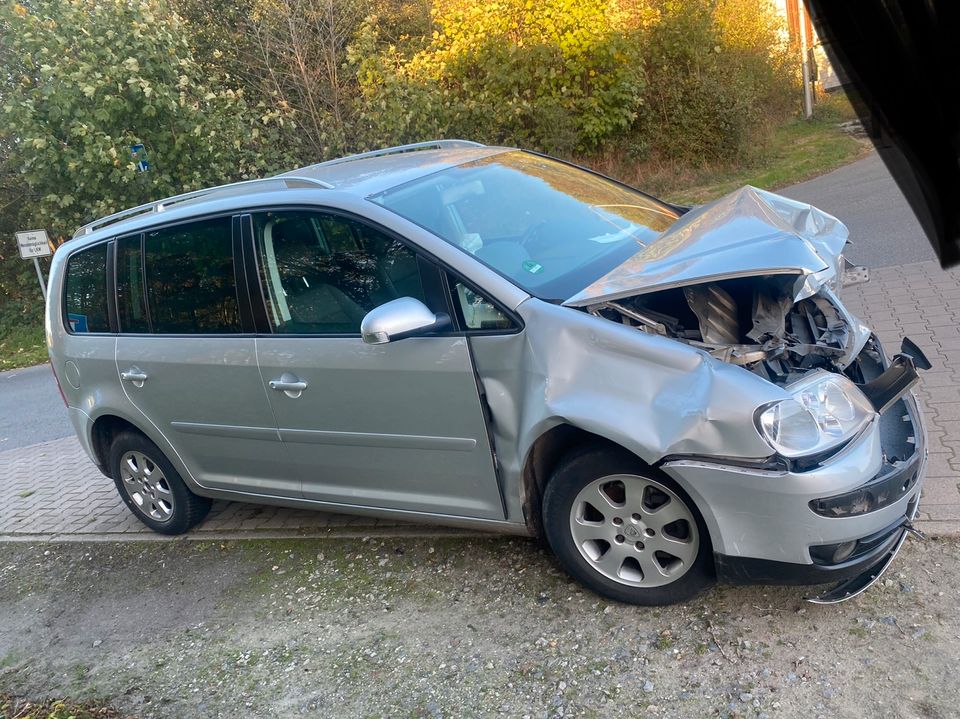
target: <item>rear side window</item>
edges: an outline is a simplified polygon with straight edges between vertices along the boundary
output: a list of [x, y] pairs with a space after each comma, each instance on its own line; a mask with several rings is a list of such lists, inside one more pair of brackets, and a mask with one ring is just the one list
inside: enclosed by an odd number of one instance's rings
[[72, 255], [68, 261], [64, 297], [65, 316], [69, 331], [75, 333], [110, 332], [107, 308], [106, 283], [106, 244], [102, 244]]
[[146, 333], [150, 331], [146, 312], [142, 268], [142, 236], [138, 235], [122, 238], [117, 242], [116, 261], [116, 285], [118, 308], [118, 318], [121, 332], [138, 333]]
[[[241, 332], [241, 326], [232, 253], [231, 219], [227, 217], [186, 224], [147, 233], [144, 240], [144, 256], [146, 275], [146, 293], [153, 333], [212, 334]], [[129, 307], [134, 307], [132, 288]]]

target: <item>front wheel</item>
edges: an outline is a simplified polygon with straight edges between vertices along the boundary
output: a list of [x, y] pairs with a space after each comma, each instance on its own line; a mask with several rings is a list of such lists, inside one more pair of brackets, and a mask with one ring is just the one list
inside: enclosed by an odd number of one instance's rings
[[709, 536], [695, 505], [672, 480], [650, 468], [625, 451], [607, 448], [595, 448], [582, 451], [564, 460], [548, 483], [543, 497], [543, 527], [550, 547], [568, 572], [598, 594], [623, 602], [644, 605], [662, 605], [688, 600], [713, 583], [713, 571]]
[[209, 511], [212, 500], [194, 494], [189, 490], [178, 473], [156, 445], [139, 432], [125, 431], [117, 435], [111, 446], [109, 459], [111, 474], [119, 493], [127, 506], [141, 522], [157, 532], [172, 535], [184, 533], [201, 521]]

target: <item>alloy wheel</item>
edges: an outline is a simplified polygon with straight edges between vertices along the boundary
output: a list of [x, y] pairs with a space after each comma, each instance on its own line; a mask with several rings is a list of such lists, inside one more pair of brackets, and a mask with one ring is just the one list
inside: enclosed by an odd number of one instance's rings
[[162, 522], [170, 519], [174, 510], [174, 496], [170, 486], [163, 472], [157, 464], [140, 451], [129, 451], [121, 456], [120, 467], [121, 479], [129, 497], [143, 514], [155, 520]]
[[570, 529], [576, 548], [593, 569], [605, 576], [624, 585], [639, 587], [657, 587], [675, 582], [693, 567], [699, 552], [699, 535], [694, 515], [683, 499], [669, 488], [653, 480], [637, 475], [620, 474], [602, 477], [587, 484], [575, 497], [570, 512]]

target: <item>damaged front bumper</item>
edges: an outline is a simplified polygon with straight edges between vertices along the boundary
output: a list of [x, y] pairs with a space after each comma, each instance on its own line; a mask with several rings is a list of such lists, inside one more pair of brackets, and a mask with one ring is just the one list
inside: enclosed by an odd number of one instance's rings
[[811, 465], [757, 466], [734, 465], [683, 457], [665, 462], [661, 468], [685, 488], [701, 509], [712, 538], [718, 577], [735, 583], [806, 584], [841, 583], [813, 601], [836, 602], [855, 596], [876, 581], [896, 555], [910, 528], [910, 522], [917, 510], [927, 457], [926, 439], [921, 412], [909, 388], [917, 381], [916, 367], [926, 369], [930, 363], [907, 341], [903, 353], [884, 365], [884, 371], [862, 387], [881, 414], [857, 437], [831, 457]]

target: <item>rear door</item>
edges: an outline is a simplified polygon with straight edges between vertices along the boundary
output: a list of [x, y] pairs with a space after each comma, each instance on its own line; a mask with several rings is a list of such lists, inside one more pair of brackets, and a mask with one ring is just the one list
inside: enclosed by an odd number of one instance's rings
[[[72, 414], [78, 411], [86, 412], [102, 393], [104, 387], [112, 387], [116, 380], [115, 357], [115, 319], [110, 316], [108, 269], [114, 249], [113, 243], [104, 242], [73, 253], [67, 260], [61, 310], [65, 331], [62, 347], [62, 364], [54, 358], [54, 366]], [[69, 251], [71, 247], [67, 245], [58, 252]]]
[[282, 448], [256, 362], [256, 349], [250, 318], [249, 301], [234, 262], [234, 221], [228, 216], [184, 223], [118, 239], [116, 250], [116, 284], [120, 333], [116, 349], [116, 367], [125, 393], [134, 406], [166, 436], [197, 481], [206, 487], [281, 496], [299, 496], [299, 479], [284, 476], [278, 470]]
[[[426, 302], [434, 311], [447, 310], [438, 271], [399, 239], [351, 218], [315, 211], [281, 210], [251, 214], [243, 222], [255, 248], [270, 334], [258, 337], [257, 348], [264, 389], [269, 395], [285, 450], [290, 481], [300, 480], [304, 498], [340, 504], [502, 520], [504, 512], [467, 339], [456, 333], [407, 339], [379, 346], [366, 345], [359, 336], [360, 323], [365, 313], [390, 300], [410, 296]], [[271, 390], [272, 379], [286, 384]]]

